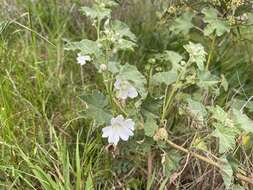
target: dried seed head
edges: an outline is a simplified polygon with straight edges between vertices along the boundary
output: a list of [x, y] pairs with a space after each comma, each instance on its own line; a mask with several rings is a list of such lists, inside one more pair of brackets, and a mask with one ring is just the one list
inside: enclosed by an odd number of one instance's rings
[[159, 128], [153, 138], [155, 141], [163, 140], [167, 140], [168, 138], [168, 134], [165, 128], [163, 127], [164, 128]]

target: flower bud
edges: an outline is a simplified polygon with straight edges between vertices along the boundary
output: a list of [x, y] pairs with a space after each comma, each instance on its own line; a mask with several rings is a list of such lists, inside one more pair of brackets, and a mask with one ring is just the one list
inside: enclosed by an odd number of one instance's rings
[[105, 8], [107, 6], [103, 3], [102, 3], [99, 5], [103, 8]]
[[116, 54], [118, 50], [116, 49], [118, 48], [113, 48], [112, 52], [115, 54]]
[[98, 47], [101, 48], [104, 46], [99, 42], [98, 43]]
[[107, 65], [105, 64], [101, 64], [100, 66], [100, 70], [103, 72], [107, 70]]
[[149, 63], [153, 64], [157, 61], [153, 58], [150, 58], [148, 61]]
[[167, 140], [168, 138], [168, 134], [165, 128], [163, 127], [164, 128], [159, 128], [153, 137], [154, 140], [156, 141], [163, 140]]

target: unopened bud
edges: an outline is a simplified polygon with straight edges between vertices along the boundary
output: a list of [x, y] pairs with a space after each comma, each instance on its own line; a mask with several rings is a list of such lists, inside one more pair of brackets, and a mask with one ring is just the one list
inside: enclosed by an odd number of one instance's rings
[[148, 61], [149, 63], [153, 64], [157, 61], [153, 58], [150, 58]]
[[168, 134], [165, 128], [159, 128], [153, 137], [154, 140], [156, 141], [163, 140], [167, 140], [168, 138]]
[[105, 64], [101, 64], [100, 67], [101, 72], [102, 71], [106, 71], [107, 69], [107, 65]]
[[107, 6], [103, 3], [102, 3], [99, 5], [103, 8], [105, 8]]

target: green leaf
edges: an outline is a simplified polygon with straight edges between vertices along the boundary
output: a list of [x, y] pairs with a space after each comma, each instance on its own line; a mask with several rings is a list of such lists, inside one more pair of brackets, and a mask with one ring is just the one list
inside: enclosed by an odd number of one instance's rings
[[94, 187], [92, 178], [91, 174], [89, 174], [87, 179], [86, 182], [85, 186], [85, 190], [94, 190]]
[[180, 165], [180, 161], [182, 158], [181, 156], [177, 151], [173, 150], [171, 151], [169, 151], [165, 156], [162, 164], [163, 164], [164, 167], [163, 168], [164, 172], [166, 176], [171, 176], [173, 172], [174, 172], [178, 169]]
[[253, 13], [252, 12], [248, 12], [247, 14], [248, 20], [247, 21], [247, 25], [253, 25]]
[[118, 5], [119, 4], [115, 1], [113, 0], [100, 0], [98, 1], [100, 5], [104, 5], [106, 7], [114, 7]]
[[10, 23], [7, 21], [0, 21], [0, 34], [3, 32], [8, 25]]
[[163, 190], [166, 189], [166, 184], [167, 184], [170, 177], [171, 176], [167, 176], [162, 182], [159, 188], [159, 190]]
[[82, 184], [82, 175], [80, 156], [79, 142], [80, 144], [79, 138], [79, 134], [77, 134], [76, 141], [75, 157], [75, 162], [76, 168], [75, 172], [76, 178], [76, 190], [81, 190]]
[[181, 55], [176, 52], [167, 50], [166, 50], [161, 53], [159, 53], [155, 54], [155, 59], [165, 62], [169, 62], [172, 63], [172, 66], [175, 65], [179, 64], [180, 62], [183, 58]]
[[98, 56], [102, 54], [102, 52], [100, 48], [99, 49], [99, 44], [95, 41], [90, 40], [86, 39], [84, 39], [79, 42], [70, 42], [65, 46], [65, 50], [70, 50], [74, 51], [76, 50], [80, 50], [82, 54], [87, 55], [87, 54], [91, 55], [95, 55]]
[[144, 131], [146, 136], [153, 137], [155, 133], [158, 128], [158, 126], [155, 120], [151, 117], [147, 118], [147, 120], [144, 125]]
[[116, 61], [109, 61], [108, 64], [108, 69], [111, 73], [115, 74], [119, 72], [121, 67], [120, 63]]
[[225, 21], [222, 20], [218, 18], [218, 11], [216, 9], [212, 8], [207, 8], [209, 9], [203, 9], [202, 12], [204, 15], [204, 19], [203, 19], [205, 23], [208, 23], [204, 30], [204, 35], [208, 36], [213, 33], [215, 32], [217, 36], [221, 36], [222, 35], [226, 32], [229, 32], [230, 30], [229, 24]]
[[194, 15], [194, 14], [190, 12], [186, 12], [184, 13], [180, 16], [181, 17], [176, 18], [172, 24], [172, 25], [170, 29], [172, 31], [177, 34], [182, 33], [184, 35], [188, 34], [191, 28], [195, 27], [194, 26], [191, 21], [192, 21], [192, 19]]
[[133, 34], [127, 24], [124, 23], [118, 20], [113, 20], [115, 21], [112, 21], [111, 25], [111, 29], [115, 34], [118, 38], [125, 38], [130, 40], [134, 42], [136, 41], [136, 37], [135, 34]]
[[246, 114], [244, 114], [240, 111], [236, 109], [233, 109], [233, 115], [234, 115], [233, 119], [236, 124], [237, 125], [243, 130], [248, 133], [253, 133], [253, 121], [249, 118], [248, 117]]
[[196, 121], [204, 122], [205, 119], [207, 115], [207, 112], [204, 105], [201, 102], [193, 100], [194, 99], [188, 98], [187, 100], [188, 106], [189, 112], [190, 110], [191, 115], [193, 115], [194, 119], [198, 120]]
[[232, 107], [239, 110], [240, 110], [244, 105], [246, 109], [247, 107], [247, 111], [252, 112], [253, 112], [253, 101], [247, 101], [235, 98], [234, 98], [230, 103]]
[[132, 82], [133, 85], [137, 90], [142, 97], [143, 99], [147, 96], [147, 92], [145, 87], [146, 83], [146, 78], [140, 73], [136, 67], [136, 66], [128, 64], [126, 64], [122, 66], [119, 73], [116, 78], [122, 80], [126, 80]]
[[115, 44], [115, 49], [122, 50], [127, 50], [134, 51], [134, 47], [138, 46], [136, 45], [137, 44], [133, 42], [125, 39], [121, 39], [118, 41], [119, 42]]
[[208, 148], [205, 141], [203, 141], [205, 140], [198, 137], [194, 140], [194, 142], [192, 146], [200, 150], [208, 151]]
[[32, 170], [37, 179], [39, 180], [43, 188], [44, 187], [46, 189], [53, 189], [51, 190], [61, 189], [60, 186], [60, 184], [57, 184], [48, 173], [45, 172], [41, 167], [34, 165]]
[[160, 110], [162, 106], [162, 100], [158, 98], [156, 99], [150, 96], [148, 96], [142, 103], [141, 107], [141, 111], [144, 117], [148, 118], [151, 117], [155, 119], [158, 119], [159, 117]]
[[227, 112], [224, 111], [220, 106], [216, 105], [215, 107], [210, 107], [209, 109], [212, 114], [212, 118], [219, 122], [220, 123], [224, 125], [226, 125], [227, 119], [228, 121], [228, 116]]
[[197, 64], [197, 66], [201, 71], [204, 70], [204, 62], [206, 61], [206, 57], [207, 53], [205, 52], [204, 48], [201, 44], [197, 43], [197, 44], [190, 42], [188, 43], [190, 44], [184, 45], [184, 47], [189, 54], [190, 58], [189, 61]]
[[40, 183], [43, 188], [47, 190], [47, 189], [54, 190], [62, 189], [61, 187], [61, 183], [56, 183], [55, 179], [53, 179], [53, 176], [52, 176], [45, 171], [43, 170], [46, 168], [42, 168], [35, 163], [31, 162], [30, 157], [26, 155], [20, 147], [17, 147], [17, 150], [19, 150], [20, 155], [27, 164], [32, 171], [34, 175], [34, 176]]
[[236, 144], [235, 139], [237, 134], [236, 130], [231, 127], [226, 127], [219, 123], [216, 123], [214, 124], [216, 129], [215, 130], [212, 134], [215, 137], [219, 139], [219, 153], [224, 153], [234, 149]]
[[226, 92], [227, 92], [228, 88], [228, 82], [224, 75], [221, 75], [221, 86], [223, 87]]
[[151, 176], [147, 179], [147, 183], [146, 190], [151, 190], [152, 185], [155, 181], [156, 172], [154, 169], [152, 176]]
[[111, 12], [111, 10], [107, 8], [103, 7], [105, 6], [100, 6], [96, 4], [95, 4], [91, 7], [87, 7], [85, 6], [80, 8], [80, 11], [85, 15], [88, 17], [89, 17], [94, 20], [96, 19], [101, 20], [105, 18], [110, 18]]
[[232, 190], [245, 190], [244, 187], [240, 186], [242, 185], [237, 184], [232, 186]]
[[226, 189], [231, 189], [231, 185], [232, 185], [234, 180], [233, 175], [233, 171], [232, 167], [226, 158], [219, 159], [222, 161], [221, 175], [223, 179], [223, 181], [225, 185]]
[[166, 72], [161, 72], [157, 73], [152, 76], [152, 83], [156, 84], [160, 84], [165, 83], [163, 84], [169, 85], [173, 83], [177, 80], [177, 73], [173, 71], [170, 71]]
[[112, 41], [114, 44], [114, 50], [129, 50], [134, 51], [134, 47], [137, 46], [135, 42], [136, 42], [136, 36], [132, 33], [127, 24], [124, 23], [118, 20], [115, 20], [111, 22], [106, 22], [105, 27], [105, 31], [112, 34], [114, 40]]
[[86, 111], [86, 116], [95, 120], [100, 125], [104, 124], [105, 123], [109, 123], [109, 122], [112, 117], [112, 115], [106, 111], [105, 112], [105, 108], [108, 104], [108, 101], [106, 97], [101, 93], [98, 91], [94, 91], [92, 94], [88, 95], [81, 96], [80, 98], [87, 103], [88, 107]]
[[197, 84], [200, 88], [207, 89], [213, 87], [213, 86], [218, 84], [219, 82], [219, 81], [218, 77], [217, 77], [209, 72], [210, 71], [199, 71], [198, 74], [198, 78], [199, 82], [198, 80]]

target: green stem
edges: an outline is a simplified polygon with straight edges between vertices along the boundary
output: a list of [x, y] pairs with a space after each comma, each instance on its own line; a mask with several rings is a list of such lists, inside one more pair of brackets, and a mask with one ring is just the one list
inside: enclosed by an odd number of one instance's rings
[[216, 36], [214, 35], [212, 39], [211, 49], [209, 55], [208, 56], [208, 60], [206, 66], [206, 70], [208, 70], [211, 62], [214, 50], [215, 46]]
[[151, 69], [150, 67], [148, 76], [147, 87], [148, 91], [152, 96], [152, 88], [151, 81], [153, 73], [153, 68], [151, 65]]
[[[161, 119], [161, 122], [163, 122], [166, 117], [170, 107], [172, 99], [174, 96], [177, 90], [177, 83], [172, 89], [172, 90], [168, 98], [168, 100], [165, 96], [165, 102], [164, 101], [163, 111]], [[168, 90], [168, 85], [166, 89], [166, 95]], [[166, 100], [167, 99], [167, 102]]]
[[[111, 110], [114, 110], [119, 109], [122, 113], [124, 116], [128, 116], [128, 114], [120, 104], [113, 96], [113, 86], [110, 74], [108, 76], [108, 73], [106, 72], [103, 73], [103, 78], [107, 93], [109, 95], [110, 103], [113, 109]], [[101, 39], [100, 38], [100, 26], [101, 22], [102, 21], [98, 20], [97, 27], [96, 26], [97, 34], [97, 40]], [[108, 65], [110, 53], [110, 52], [106, 47], [106, 53], [105, 64]]]
[[110, 103], [114, 109], [112, 110], [117, 109], [119, 109], [126, 118], [128, 116], [128, 114], [120, 104], [113, 96], [112, 89], [113, 91], [112, 87], [112, 83], [109, 77], [105, 74], [103, 74], [104, 82], [105, 80], [105, 85], [107, 93], [108, 94], [110, 99]]
[[125, 117], [128, 117], [128, 114], [120, 104], [114, 97], [113, 100], [115, 104], [116, 106], [117, 104], [117, 106], [122, 113]]
[[165, 90], [165, 94], [164, 98], [162, 112], [161, 121], [162, 123], [165, 117], [165, 113], [167, 101], [166, 102], [168, 94], [169, 85], [168, 84]]
[[191, 63], [189, 60], [185, 65], [185, 66], [182, 71], [177, 78], [177, 79], [169, 95], [169, 97], [166, 96], [168, 96], [168, 92], [169, 86], [167, 86], [165, 93], [164, 101], [163, 106], [162, 114], [161, 119], [161, 125], [162, 123], [165, 119], [168, 114], [168, 113], [170, 110], [171, 105], [172, 101], [173, 98], [178, 89], [178, 85], [180, 81], [180, 80], [184, 78], [188, 67]]
[[84, 77], [83, 68], [81, 64], [80, 68], [80, 72], [81, 76], [82, 87], [84, 87], [85, 82], [84, 81]]
[[107, 77], [105, 73], [103, 76], [105, 83], [106, 90], [110, 98], [110, 101], [113, 106], [113, 101], [112, 92], [110, 86], [110, 81]]
[[98, 19], [98, 23], [96, 28], [97, 30], [97, 40], [101, 39], [100, 38], [100, 25], [101, 21]]

